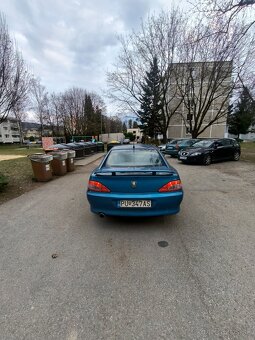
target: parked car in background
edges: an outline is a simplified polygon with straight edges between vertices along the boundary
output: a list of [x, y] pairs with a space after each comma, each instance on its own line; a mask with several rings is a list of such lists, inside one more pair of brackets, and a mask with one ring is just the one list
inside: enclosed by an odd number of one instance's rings
[[130, 144], [130, 139], [127, 138], [123, 140], [123, 144]]
[[164, 153], [166, 146], [166, 144], [160, 144], [162, 145], [158, 145], [159, 150]]
[[207, 139], [201, 140], [192, 145], [193, 146], [185, 150], [181, 150], [178, 154], [178, 159], [184, 163], [195, 163], [207, 165], [210, 165], [212, 162], [226, 160], [231, 160], [238, 161], [240, 157], [241, 150], [240, 149], [240, 145], [235, 139], [227, 138], [220, 139]]
[[180, 150], [183, 150], [191, 146], [198, 141], [200, 140], [198, 139], [194, 139], [188, 138], [190, 139], [176, 139], [167, 144], [164, 153], [171, 156], [172, 157], [177, 157]]
[[126, 145], [116, 146], [109, 151], [99, 166], [91, 173], [88, 184], [87, 196], [92, 212], [99, 214], [102, 218], [104, 215], [123, 216], [154, 216], [175, 214], [179, 212], [181, 202], [183, 198], [183, 193], [181, 181], [177, 170], [170, 166], [163, 156], [156, 147], [148, 145], [135, 144], [133, 145]]

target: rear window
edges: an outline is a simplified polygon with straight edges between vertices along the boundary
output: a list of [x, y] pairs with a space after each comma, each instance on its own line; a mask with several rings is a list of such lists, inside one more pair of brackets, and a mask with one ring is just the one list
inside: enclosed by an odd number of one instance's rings
[[184, 146], [193, 144], [195, 141], [193, 140], [185, 140], [178, 142], [178, 145], [180, 145]]
[[142, 150], [135, 149], [125, 150], [112, 150], [105, 162], [103, 166], [108, 167], [140, 167], [163, 166], [165, 165], [160, 155], [156, 150], [152, 150], [148, 149]]
[[210, 147], [214, 142], [215, 141], [207, 140], [203, 140], [201, 141], [197, 142], [191, 146], [195, 148], [197, 147], [202, 148]]

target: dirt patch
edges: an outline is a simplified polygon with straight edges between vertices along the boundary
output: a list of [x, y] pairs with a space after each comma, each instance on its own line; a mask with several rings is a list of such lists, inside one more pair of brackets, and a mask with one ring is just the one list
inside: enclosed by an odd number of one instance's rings
[[0, 161], [10, 160], [20, 158], [27, 157], [23, 155], [0, 155]]

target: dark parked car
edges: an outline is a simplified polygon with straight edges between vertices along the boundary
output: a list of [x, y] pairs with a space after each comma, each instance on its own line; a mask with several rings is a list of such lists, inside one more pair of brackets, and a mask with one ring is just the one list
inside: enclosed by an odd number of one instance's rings
[[92, 212], [102, 216], [106, 215], [121, 216], [154, 216], [175, 214], [179, 212], [181, 202], [183, 198], [183, 193], [181, 181], [178, 172], [172, 167], [168, 163], [156, 147], [147, 145], [136, 144], [134, 145], [123, 145], [113, 147], [107, 154], [99, 166], [94, 170], [90, 176], [88, 185], [87, 196]]
[[171, 156], [172, 157], [177, 157], [180, 150], [183, 150], [191, 146], [198, 141], [200, 140], [198, 139], [194, 139], [188, 138], [190, 139], [176, 139], [167, 144], [165, 149], [163, 152], [166, 154]]
[[211, 165], [211, 162], [226, 160], [233, 160], [238, 161], [240, 157], [240, 146], [238, 142], [234, 139], [226, 138], [220, 139], [207, 139], [201, 140], [193, 145], [193, 146], [185, 150], [180, 151], [178, 154], [178, 159], [185, 163], [195, 163], [207, 165]]

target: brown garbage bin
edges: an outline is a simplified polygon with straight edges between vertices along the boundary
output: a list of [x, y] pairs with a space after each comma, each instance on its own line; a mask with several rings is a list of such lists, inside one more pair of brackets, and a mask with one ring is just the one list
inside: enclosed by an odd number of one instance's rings
[[41, 153], [35, 153], [37, 154], [32, 154], [28, 156], [31, 161], [31, 163], [35, 179], [40, 182], [44, 182], [48, 181], [53, 178], [52, 177], [52, 173], [50, 163], [53, 159], [53, 155], [48, 155]]
[[67, 153], [67, 157], [66, 161], [67, 171], [69, 172], [74, 171], [75, 168], [74, 163], [74, 159], [76, 154], [74, 150], [70, 150], [66, 151]]
[[49, 154], [53, 156], [53, 160], [51, 162], [52, 171], [53, 175], [60, 176], [62, 176], [66, 174], [67, 170], [66, 160], [67, 158], [67, 152], [61, 151], [52, 152]]

